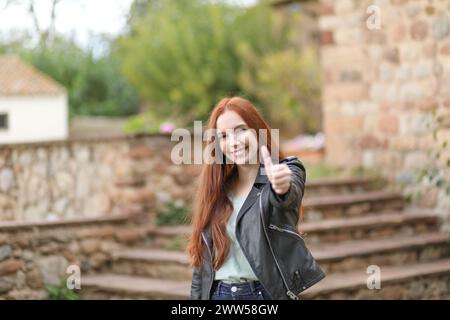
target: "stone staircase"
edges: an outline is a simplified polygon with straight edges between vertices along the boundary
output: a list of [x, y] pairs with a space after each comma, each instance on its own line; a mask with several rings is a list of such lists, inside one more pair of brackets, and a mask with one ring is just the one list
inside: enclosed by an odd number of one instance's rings
[[[437, 217], [431, 213], [420, 209], [408, 208], [400, 194], [379, 190], [376, 181], [365, 178], [317, 179], [308, 184], [304, 201], [305, 215], [299, 228], [313, 255], [327, 274], [326, 278], [300, 295], [302, 299], [450, 299], [450, 235], [439, 231], [439, 222]], [[177, 237], [182, 244], [190, 231], [188, 226], [152, 228], [148, 230], [150, 243], [143, 247], [113, 252], [113, 258], [102, 273], [83, 276], [81, 294], [83, 299], [189, 299], [191, 271], [185, 252], [164, 249]], [[381, 289], [368, 289], [368, 279], [371, 275], [367, 268], [373, 265], [380, 267]]]

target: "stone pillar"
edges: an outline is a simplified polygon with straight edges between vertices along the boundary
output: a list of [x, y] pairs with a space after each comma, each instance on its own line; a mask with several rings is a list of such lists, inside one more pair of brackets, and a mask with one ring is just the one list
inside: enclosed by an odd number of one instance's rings
[[[319, 23], [322, 36], [321, 59], [322, 68], [324, 129], [327, 138], [326, 157], [328, 165], [343, 168], [359, 167], [381, 173], [395, 187], [402, 190], [416, 204], [434, 209], [447, 221], [450, 205], [450, 120], [450, 0], [425, 1], [381, 0], [377, 1], [361, 0], [320, 0], [321, 12]], [[379, 30], [375, 26], [374, 21], [379, 21]]]

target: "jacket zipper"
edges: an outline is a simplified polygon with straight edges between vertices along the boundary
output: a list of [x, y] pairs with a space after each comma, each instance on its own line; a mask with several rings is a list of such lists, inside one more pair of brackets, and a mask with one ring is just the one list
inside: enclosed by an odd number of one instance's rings
[[299, 297], [292, 292], [289, 287], [285, 278], [278, 262], [276, 258], [268, 236], [264, 221], [264, 219], [262, 211], [262, 190], [261, 193], [259, 201], [260, 213], [264, 231], [267, 241], [273, 257], [281, 276], [285, 286], [287, 290], [286, 294], [293, 300], [299, 300]]
[[202, 234], [202, 238], [206, 245], [211, 258], [211, 266], [212, 264], [211, 271], [211, 279], [209, 288], [208, 293], [208, 300], [210, 297], [210, 293], [214, 279], [214, 271], [212, 263], [213, 261], [213, 257], [212, 250], [210, 248], [205, 236], [204, 235], [202, 231], [201, 236]]
[[303, 237], [302, 237], [297, 233], [293, 231], [288, 229], [282, 228], [273, 224], [271, 224], [270, 223], [269, 228], [282, 232], [286, 232], [294, 235], [303, 240], [304, 240]]

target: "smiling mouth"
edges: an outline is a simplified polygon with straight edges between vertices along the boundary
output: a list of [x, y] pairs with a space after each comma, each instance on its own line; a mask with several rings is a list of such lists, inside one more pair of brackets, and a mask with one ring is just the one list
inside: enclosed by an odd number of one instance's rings
[[243, 147], [245, 148], [241, 148], [237, 150], [231, 152], [231, 154], [235, 156], [244, 155], [245, 153], [248, 149], [248, 147]]

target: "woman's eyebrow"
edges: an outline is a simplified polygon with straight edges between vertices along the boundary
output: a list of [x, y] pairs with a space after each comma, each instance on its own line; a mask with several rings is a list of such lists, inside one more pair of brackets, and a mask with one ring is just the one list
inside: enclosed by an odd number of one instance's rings
[[[244, 123], [240, 123], [235, 126], [236, 127], [231, 128], [231, 130], [238, 129], [236, 128], [246, 127], [246, 124]], [[229, 130], [228, 128], [227, 130]]]
[[244, 123], [241, 123], [232, 128], [225, 129], [225, 130], [223, 133], [221, 130], [217, 129], [218, 133], [219, 134], [226, 133], [226, 131], [231, 129], [231, 130], [243, 127], [247, 127], [248, 126]]

